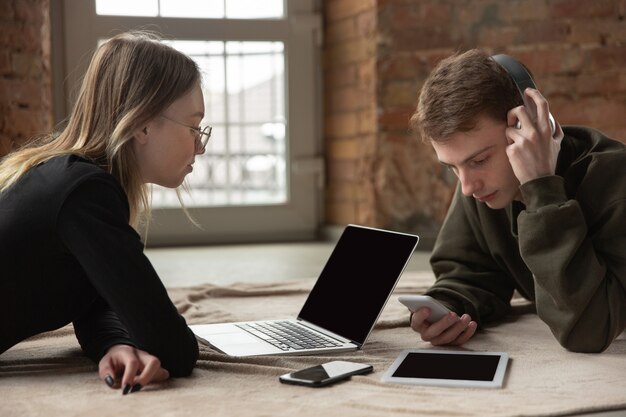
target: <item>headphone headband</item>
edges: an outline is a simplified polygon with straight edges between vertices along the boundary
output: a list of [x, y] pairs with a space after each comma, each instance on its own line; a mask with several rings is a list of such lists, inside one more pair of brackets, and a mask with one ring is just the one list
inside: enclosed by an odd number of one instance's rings
[[525, 89], [530, 88], [537, 89], [535, 84], [531, 76], [523, 65], [510, 56], [503, 54], [500, 54], [490, 57], [496, 62], [504, 68], [513, 80], [518, 90], [522, 96]]
[[[534, 103], [529, 103], [524, 93], [525, 89], [528, 88], [537, 89], [537, 88], [531, 76], [525, 67], [519, 62], [510, 56], [504, 54], [492, 55], [491, 58], [493, 60], [506, 70], [517, 88], [527, 109], [532, 109], [532, 111], [536, 113], [536, 108]], [[556, 129], [555, 121], [551, 113], [549, 113], [549, 121], [552, 134], [554, 136]]]

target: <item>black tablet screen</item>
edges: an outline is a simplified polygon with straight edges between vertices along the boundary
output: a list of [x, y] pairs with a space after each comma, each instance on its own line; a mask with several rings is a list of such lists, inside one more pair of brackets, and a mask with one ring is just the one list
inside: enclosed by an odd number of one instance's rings
[[500, 358], [498, 355], [485, 355], [451, 354], [413, 352], [408, 354], [392, 376], [406, 378], [442, 379], [455, 380], [492, 381], [494, 377]]

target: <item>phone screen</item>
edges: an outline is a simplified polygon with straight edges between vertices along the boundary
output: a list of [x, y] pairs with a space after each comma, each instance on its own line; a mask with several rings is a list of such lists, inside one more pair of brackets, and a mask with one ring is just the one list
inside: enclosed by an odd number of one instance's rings
[[372, 370], [371, 365], [342, 361], [333, 361], [284, 375], [280, 377], [281, 382], [285, 382], [298, 383], [308, 385], [320, 385], [345, 378], [355, 374], [366, 373]]

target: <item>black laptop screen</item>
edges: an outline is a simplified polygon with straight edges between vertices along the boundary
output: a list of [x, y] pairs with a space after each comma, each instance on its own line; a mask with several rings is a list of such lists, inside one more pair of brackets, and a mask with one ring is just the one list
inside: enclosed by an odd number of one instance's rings
[[417, 236], [354, 226], [350, 225], [346, 227], [304, 305], [298, 318], [324, 328], [360, 344], [364, 343], [415, 248], [418, 240]]

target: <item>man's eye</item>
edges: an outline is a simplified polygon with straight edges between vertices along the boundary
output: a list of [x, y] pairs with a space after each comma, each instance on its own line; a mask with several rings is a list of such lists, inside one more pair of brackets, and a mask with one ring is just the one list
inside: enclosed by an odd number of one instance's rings
[[482, 165], [487, 162], [488, 158], [486, 156], [485, 158], [472, 160], [471, 163], [472, 166], [477, 167]]

